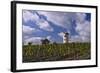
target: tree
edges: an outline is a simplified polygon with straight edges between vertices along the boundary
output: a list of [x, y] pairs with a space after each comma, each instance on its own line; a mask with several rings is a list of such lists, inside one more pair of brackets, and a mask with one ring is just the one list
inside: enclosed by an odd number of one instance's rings
[[32, 42], [28, 42], [28, 45], [32, 45]]
[[42, 44], [49, 44], [51, 42], [47, 39], [43, 39], [42, 41], [41, 39]]

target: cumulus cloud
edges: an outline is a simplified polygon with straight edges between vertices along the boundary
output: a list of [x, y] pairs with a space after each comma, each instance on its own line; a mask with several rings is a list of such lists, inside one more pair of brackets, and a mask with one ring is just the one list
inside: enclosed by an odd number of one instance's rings
[[22, 37], [24, 38], [22, 39], [28, 39], [30, 37], [27, 35]]
[[52, 39], [52, 37], [48, 35], [46, 38], [50, 40]]
[[47, 31], [53, 31], [53, 29], [50, 25], [48, 21], [47, 22], [44, 18], [40, 18], [39, 16], [35, 11], [33, 12], [27, 10], [23, 10], [23, 18], [24, 22], [28, 23], [26, 22], [31, 21], [32, 21], [36, 23], [36, 24], [39, 28], [44, 30]]
[[57, 36], [60, 36], [62, 39], [64, 34], [65, 33], [61, 32], [57, 34], [59, 35]]
[[85, 13], [76, 13], [76, 22], [83, 23], [85, 21], [86, 15]]
[[37, 23], [38, 26], [42, 29], [48, 31], [53, 31], [53, 29], [47, 21], [43, 19], [40, 19]]
[[[46, 12], [40, 11], [38, 11], [38, 13], [47, 17], [47, 21], [48, 20], [54, 23], [55, 25], [60, 26], [67, 29], [71, 34], [70, 30], [72, 27], [73, 21], [75, 21], [76, 27], [74, 27], [76, 32], [78, 33], [78, 35], [72, 36], [71, 35], [71, 40], [74, 41], [75, 40], [76, 41], [80, 41], [81, 43], [81, 41], [85, 42], [89, 42], [91, 38], [90, 39], [90, 34], [91, 28], [90, 30], [91, 25], [90, 27], [90, 21], [86, 20], [86, 13], [72, 13], [71, 12], [69, 13], [70, 12], [66, 13], [62, 12], [64, 13], [60, 12], [50, 12], [46, 11], [48, 12], [44, 11]], [[60, 35], [58, 36], [63, 37], [63, 33], [62, 32], [57, 34]]]
[[23, 10], [23, 20], [26, 22], [30, 21], [31, 19], [31, 21], [35, 21], [39, 20], [39, 16], [35, 13], [33, 13], [27, 10]]
[[[31, 12], [31, 11], [26, 10], [24, 11], [23, 12], [23, 20], [26, 22], [30, 21], [30, 20], [34, 22], [35, 22], [35, 23], [40, 29], [51, 32], [55, 30], [48, 21], [51, 21], [54, 25], [62, 27], [68, 29], [66, 30], [70, 32], [70, 34], [71, 34], [70, 28], [71, 30], [72, 28], [76, 30], [74, 31], [78, 33], [75, 35], [69, 35], [71, 36], [70, 39], [70, 41], [76, 41], [85, 42], [89, 42], [91, 39], [91, 31], [90, 33], [91, 29], [91, 22], [87, 20], [86, 19], [86, 15], [87, 17], [86, 13], [81, 13], [77, 12], [79, 13], [69, 12], [58, 12], [42, 11], [35, 11]], [[23, 28], [23, 32], [25, 32], [29, 33], [36, 30], [36, 29], [30, 27], [30, 26], [26, 26]], [[61, 32], [56, 34], [58, 34], [58, 36], [63, 37], [63, 33]], [[72, 24], [75, 24], [74, 28]], [[43, 17], [39, 17], [42, 16], [40, 15], [45, 16]], [[49, 35], [48, 38], [51, 38]], [[46, 17], [45, 19], [44, 17]]]
[[43, 12], [44, 11], [38, 11], [38, 13], [47, 17], [47, 21], [48, 20], [54, 23], [55, 25], [60, 26], [64, 28], [70, 29], [68, 28], [70, 28], [75, 16], [76, 15], [72, 13], [60, 12], [51, 12], [47, 11]]
[[26, 45], [30, 42], [32, 42], [32, 44], [36, 45], [37, 44], [41, 44], [41, 41], [42, 37], [30, 37], [32, 38], [28, 38], [24, 40], [24, 45]]
[[69, 41], [70, 42], [82, 42], [82, 40], [81, 36], [77, 35], [73, 36], [72, 35]]
[[[78, 41], [78, 37], [80, 41], [86, 42], [90, 42], [91, 37], [90, 39], [91, 31], [90, 33], [91, 29], [91, 28], [90, 24], [91, 26], [90, 22], [85, 19], [86, 18], [86, 14], [84, 13], [76, 13], [77, 17], [76, 24], [76, 26], [75, 30], [76, 30], [78, 34], [77, 39], [75, 35], [75, 37]], [[73, 36], [72, 38], [74, 38]]]
[[52, 39], [53, 37], [49, 35], [45, 37], [34, 37], [24, 36], [24, 40], [22, 41], [24, 41], [24, 45], [26, 45], [30, 42], [32, 42], [32, 44], [37, 45], [37, 44], [41, 44], [41, 40], [47, 38], [49, 41], [50, 39], [51, 44], [53, 41]]
[[28, 34], [30, 34], [36, 30], [36, 29], [29, 26], [23, 25], [23, 33]]

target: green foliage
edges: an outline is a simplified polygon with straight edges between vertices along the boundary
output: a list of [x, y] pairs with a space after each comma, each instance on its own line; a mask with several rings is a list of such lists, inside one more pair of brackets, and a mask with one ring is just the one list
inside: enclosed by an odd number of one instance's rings
[[32, 42], [28, 42], [28, 45], [32, 45]]
[[90, 50], [91, 46], [90, 48], [90, 43], [68, 43], [66, 44], [52, 44], [38, 45], [24, 45], [23, 48], [23, 62], [30, 62], [45, 61], [49, 61], [64, 60], [79, 60], [86, 59], [90, 59]]

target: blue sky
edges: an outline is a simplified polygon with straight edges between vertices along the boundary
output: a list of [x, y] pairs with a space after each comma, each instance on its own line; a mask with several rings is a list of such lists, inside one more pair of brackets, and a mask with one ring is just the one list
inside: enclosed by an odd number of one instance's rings
[[23, 31], [22, 29], [23, 35], [23, 41], [24, 43], [33, 42], [33, 44], [39, 44], [42, 42], [39, 40], [47, 38], [48, 39], [52, 42], [56, 42], [61, 43], [63, 42], [63, 32], [68, 32], [69, 34], [70, 39], [68, 40], [71, 42], [90, 42], [91, 38], [90, 37], [91, 29], [90, 31], [91, 23], [90, 25], [91, 21], [91, 14], [89, 13], [72, 12], [63, 12], [47, 11], [43, 11], [27, 10], [23, 10], [22, 13], [23, 17], [22, 18], [23, 22], [22, 20]]

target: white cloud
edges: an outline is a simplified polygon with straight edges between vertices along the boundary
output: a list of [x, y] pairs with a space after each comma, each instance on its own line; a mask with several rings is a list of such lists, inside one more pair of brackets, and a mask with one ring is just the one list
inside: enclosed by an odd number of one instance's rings
[[53, 29], [48, 22], [49, 21], [44, 20], [43, 18], [39, 18], [39, 15], [35, 12], [33, 13], [29, 11], [25, 10], [24, 12], [23, 10], [23, 18], [26, 23], [29, 21], [32, 21], [36, 23], [36, 25], [38, 25], [40, 29], [42, 29], [48, 31], [53, 31]]
[[57, 34], [59, 35], [58, 36], [62, 37], [62, 39], [64, 34], [65, 33], [61, 32]]
[[35, 13], [29, 12], [31, 11], [23, 10], [23, 18], [25, 22], [26, 22], [30, 21], [28, 20], [35, 21], [39, 20], [39, 16]]
[[[71, 29], [69, 28], [72, 28], [73, 21], [76, 21], [76, 25], [75, 29], [78, 34], [76, 37], [76, 35], [71, 37], [71, 40], [74, 41], [79, 41], [86, 42], [90, 41], [91, 37], [90, 39], [90, 33], [91, 29], [90, 31], [91, 25], [90, 27], [90, 22], [86, 20], [86, 14], [84, 13], [63, 13], [57, 12], [59, 13], [55, 12], [46, 12], [38, 11], [38, 13], [43, 15], [47, 17], [47, 20], [52, 21], [54, 23], [56, 24], [54, 25], [60, 26], [64, 28], [68, 28], [66, 29], [71, 33], [69, 30]], [[63, 37], [63, 33], [62, 32], [57, 34], [60, 35], [58, 36]]]
[[28, 34], [30, 34], [36, 30], [36, 29], [29, 26], [27, 26], [23, 25], [23, 33]]
[[45, 37], [49, 40], [51, 40], [53, 38], [50, 36]]
[[[25, 22], [30, 21], [28, 20], [35, 21], [37, 26], [41, 29], [45, 30], [46, 31], [53, 31], [54, 30], [50, 24], [47, 22], [49, 21], [53, 22], [55, 25], [60, 26], [64, 28], [68, 28], [67, 29], [71, 34], [70, 29], [71, 28], [72, 28], [73, 21], [76, 21], [75, 25], [76, 23], [76, 25], [75, 29], [78, 34], [79, 35], [71, 36], [71, 40], [73, 41], [77, 40], [75, 41], [90, 41], [91, 38], [90, 37], [91, 31], [90, 33], [91, 29], [90, 22], [85, 19], [86, 18], [86, 14], [84, 13], [73, 13], [69, 12], [69, 13], [56, 12], [52, 12], [40, 11], [36, 11], [39, 13], [37, 14], [43, 15], [48, 18], [46, 19], [48, 20], [42, 19], [44, 18], [39, 18], [39, 15], [38, 15], [34, 12], [35, 13], [31, 13], [30, 11], [25, 11], [23, 14], [23, 18]], [[58, 34], [61, 38], [63, 35], [62, 33], [58, 33]], [[34, 31], [34, 29], [31, 29], [28, 31], [25, 30], [25, 32], [30, 32], [31, 30]]]
[[76, 22], [84, 23], [83, 22], [85, 21], [86, 15], [85, 13], [76, 13]]
[[[32, 42], [32, 44], [37, 45], [37, 44], [41, 44], [41, 40], [46, 38], [44, 37], [30, 37], [29, 39], [29, 36], [24, 36], [24, 45], [26, 45], [30, 42]], [[51, 44], [53, 42], [52, 38], [53, 37], [49, 35], [45, 37], [49, 40], [50, 40]]]
[[53, 43], [54, 41], [54, 37], [50, 35], [49, 34], [46, 38], [51, 42], [49, 43]]
[[75, 14], [71, 13], [67, 13], [57, 12], [48, 12], [38, 11], [38, 13], [47, 17], [47, 21], [48, 20], [54, 23], [55, 25], [60, 26], [64, 28], [70, 29], [73, 19], [74, 21]]
[[24, 45], [26, 45], [30, 42], [32, 42], [32, 44], [36, 45], [37, 44], [41, 44], [41, 41], [42, 37], [32, 37], [24, 40]]
[[[82, 23], [76, 23], [76, 31], [78, 32], [83, 32], [90, 33], [90, 22], [89, 21], [85, 21]], [[79, 34], [80, 34], [81, 33], [79, 33]]]
[[37, 23], [38, 26], [42, 29], [48, 31], [53, 31], [53, 29], [47, 21], [43, 19], [40, 19]]
[[23, 39], [28, 39], [30, 37], [28, 36], [23, 36]]
[[[91, 37], [90, 39], [91, 31], [90, 33], [91, 29], [90, 22], [85, 19], [86, 18], [86, 14], [84, 13], [77, 13], [77, 17], [78, 19], [76, 21], [76, 28], [75, 29], [81, 38], [81, 41], [86, 42], [90, 42], [90, 41]], [[78, 38], [77, 37], [77, 39], [78, 39]], [[79, 37], [79, 39], [80, 39], [80, 38]]]
[[76, 36], [71, 36], [71, 37], [69, 41], [70, 42], [78, 42], [82, 41], [82, 38], [78, 35], [74, 35]]

